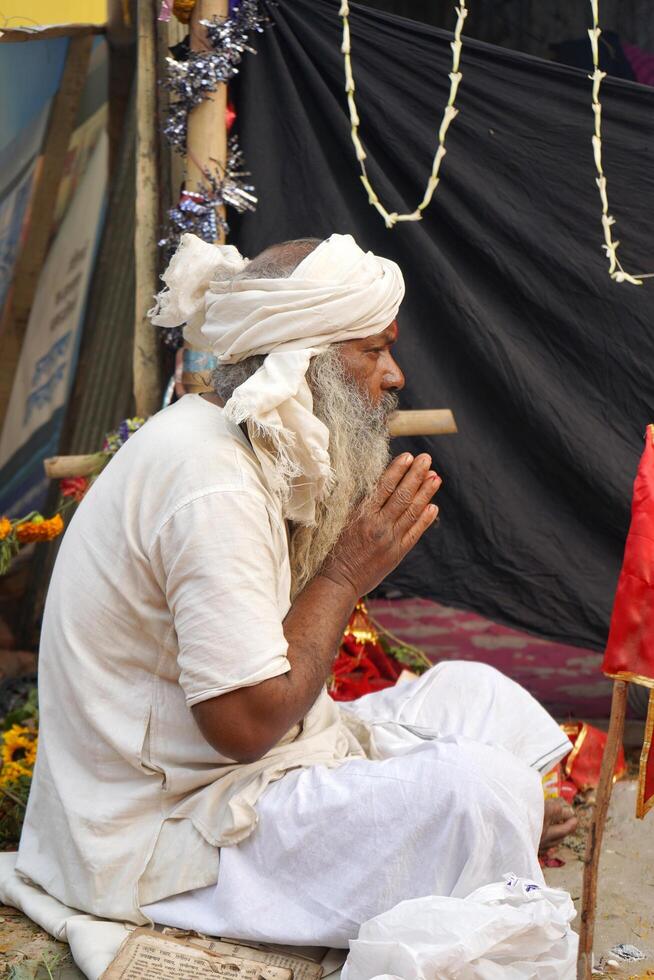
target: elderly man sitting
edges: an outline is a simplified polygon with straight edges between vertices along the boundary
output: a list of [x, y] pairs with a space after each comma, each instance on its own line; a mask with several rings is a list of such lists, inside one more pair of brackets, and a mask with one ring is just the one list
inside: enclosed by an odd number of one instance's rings
[[[17, 870], [68, 906], [113, 919], [158, 923], [250, 940], [345, 947], [364, 921], [407, 898], [431, 894], [462, 896], [510, 871], [542, 882], [537, 853], [545, 822], [541, 775], [570, 747], [553, 720], [524, 690], [486, 665], [441, 663], [415, 682], [338, 707], [324, 690], [345, 624], [358, 597], [370, 591], [395, 567], [437, 518], [432, 498], [441, 484], [428, 455], [403, 455], [388, 463], [387, 421], [404, 378], [391, 353], [405, 284], [395, 263], [362, 251], [350, 236], [333, 235], [327, 241], [301, 240], [270, 248], [248, 264], [233, 247], [210, 246], [186, 235], [166, 274], [153, 321], [167, 327], [186, 321], [189, 339], [218, 355], [214, 396], [188, 395], [150, 420], [117, 454], [85, 497], [63, 540], [47, 600], [40, 663], [41, 738]], [[559, 811], [545, 819], [546, 843], [564, 835], [575, 823]]]

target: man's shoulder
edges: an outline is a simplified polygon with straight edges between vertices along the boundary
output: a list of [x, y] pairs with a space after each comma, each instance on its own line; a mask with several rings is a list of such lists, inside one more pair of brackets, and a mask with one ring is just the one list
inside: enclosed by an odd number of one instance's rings
[[238, 491], [255, 497], [270, 510], [275, 510], [276, 503], [266, 484], [261, 466], [248, 441], [239, 428], [228, 420], [220, 408], [195, 395], [186, 395], [178, 402], [154, 415], [126, 442], [101, 475], [94, 495], [96, 503], [122, 500], [121, 508], [157, 525], [184, 504], [209, 492]]
[[186, 395], [178, 402], [153, 416], [124, 448], [132, 451], [124, 459], [124, 466], [130, 470], [130, 476], [140, 474], [145, 492], [155, 491], [160, 506], [169, 513], [185, 504], [210, 492], [241, 492], [255, 497], [269, 509], [276, 509], [276, 501], [270, 493], [260, 464], [249, 442], [239, 427], [227, 419], [220, 408], [196, 395]]
[[196, 395], [186, 395], [179, 401], [154, 415], [128, 443], [132, 456], [155, 462], [157, 470], [166, 469], [171, 476], [193, 471], [194, 479], [199, 475], [210, 475], [215, 479], [232, 484], [245, 475], [260, 481], [260, 467], [251, 446], [239, 428], [227, 419], [221, 409]]

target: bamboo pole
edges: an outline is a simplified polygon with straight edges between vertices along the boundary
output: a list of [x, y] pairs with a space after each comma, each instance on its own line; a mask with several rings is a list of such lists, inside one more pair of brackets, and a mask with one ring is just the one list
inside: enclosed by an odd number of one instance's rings
[[611, 711], [607, 740], [604, 751], [593, 819], [588, 836], [584, 864], [580, 937], [577, 971], [577, 980], [591, 980], [593, 961], [593, 945], [597, 898], [598, 867], [602, 842], [614, 779], [615, 766], [624, 731], [627, 701], [627, 683], [623, 681], [614, 681]]
[[160, 352], [157, 334], [146, 315], [157, 289], [157, 245], [159, 217], [157, 130], [156, 23], [156, 0], [139, 0], [137, 7], [137, 96], [136, 119], [136, 193], [134, 251], [135, 273], [135, 312], [133, 358], [133, 385], [136, 414], [146, 417], [156, 412], [160, 406], [161, 392], [160, 369]]
[[389, 420], [389, 430], [391, 437], [406, 436], [419, 436], [449, 434], [458, 432], [453, 413], [448, 409], [428, 409], [426, 410], [405, 410], [394, 413]]
[[[222, 84], [201, 103], [189, 113], [187, 133], [186, 191], [200, 193], [206, 189], [205, 169], [223, 171], [227, 160], [227, 134], [225, 120], [227, 97], [227, 84]], [[227, 19], [229, 12], [229, 0], [197, 0], [193, 10], [190, 25], [190, 45], [192, 53], [210, 50], [206, 36], [206, 29], [201, 26], [200, 20]], [[197, 365], [198, 353], [186, 346], [184, 354], [184, 368], [181, 381], [185, 389], [192, 394], [211, 390], [210, 378], [211, 370], [205, 371]], [[220, 229], [217, 242], [224, 243], [224, 232]], [[223, 218], [225, 211], [224, 206], [218, 209]]]
[[86, 455], [54, 456], [45, 459], [43, 464], [46, 478], [54, 480], [76, 477], [85, 477], [90, 476], [97, 472], [100, 468], [101, 461], [98, 453]]
[[[225, 167], [227, 156], [227, 133], [225, 123], [225, 115], [227, 100], [227, 84], [221, 84], [215, 91], [189, 113], [187, 133], [187, 167], [186, 190], [193, 192], [201, 191], [206, 182], [203, 171], [216, 165], [221, 169]], [[192, 53], [210, 50], [206, 37], [206, 30], [200, 24], [200, 20], [223, 19], [228, 18], [228, 0], [197, 0], [193, 10], [190, 25], [190, 45]]]
[[[405, 411], [396, 412], [389, 421], [389, 431], [392, 436], [438, 435], [458, 432], [452, 411], [444, 409], [435, 410]], [[78, 476], [88, 476], [98, 471], [98, 453], [89, 455], [71, 456], [55, 456], [44, 460], [45, 475], [50, 479], [59, 479]]]

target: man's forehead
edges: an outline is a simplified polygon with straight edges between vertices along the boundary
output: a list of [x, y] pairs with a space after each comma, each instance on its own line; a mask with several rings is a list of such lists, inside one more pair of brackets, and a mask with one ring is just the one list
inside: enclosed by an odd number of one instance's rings
[[380, 334], [376, 336], [389, 343], [394, 343], [397, 339], [399, 330], [398, 329], [398, 325], [396, 319]]
[[371, 343], [389, 345], [394, 344], [398, 336], [398, 328], [397, 321], [393, 321], [384, 331], [366, 336], [361, 338], [342, 342], [342, 346], [360, 349], [365, 348], [366, 345]]

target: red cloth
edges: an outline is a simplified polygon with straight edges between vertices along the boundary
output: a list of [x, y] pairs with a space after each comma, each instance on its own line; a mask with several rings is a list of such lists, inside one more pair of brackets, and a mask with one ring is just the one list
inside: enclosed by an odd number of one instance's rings
[[631, 680], [654, 687], [654, 424], [647, 428], [644, 451], [634, 485], [631, 524], [626, 544], [622, 568], [614, 602], [609, 636], [602, 668], [605, 673], [617, 679]]
[[[580, 791], [597, 788], [599, 782], [602, 759], [608, 734], [585, 722], [571, 722], [561, 726], [573, 744], [570, 753], [562, 760], [561, 764], [568, 779]], [[621, 745], [614, 770], [614, 780], [622, 778], [626, 771], [624, 751]]]
[[[654, 689], [654, 425], [648, 425], [645, 438], [645, 446], [634, 485], [631, 522], [613, 608], [609, 636], [602, 668], [604, 673], [616, 679], [639, 683]], [[639, 797], [637, 816], [642, 817], [654, 804], [654, 753], [651, 749], [651, 733], [653, 709], [650, 701], [649, 738], [645, 739], [641, 760]]]
[[402, 665], [398, 663], [384, 651], [377, 632], [369, 619], [364, 602], [360, 601], [353, 613], [346, 628], [338, 655], [334, 663], [329, 691], [335, 701], [350, 701], [369, 693], [393, 686], [402, 671]]

